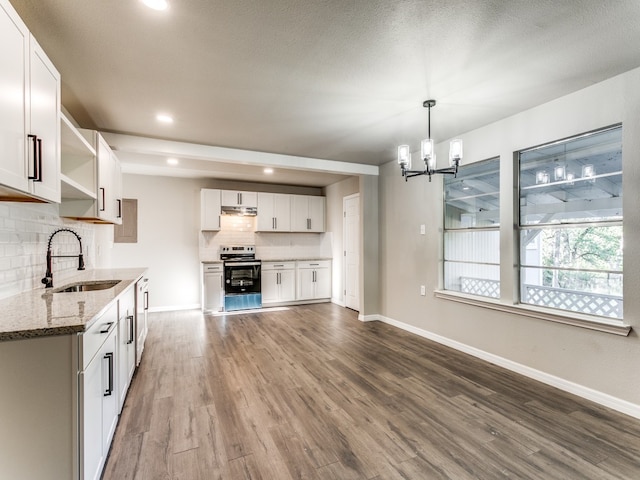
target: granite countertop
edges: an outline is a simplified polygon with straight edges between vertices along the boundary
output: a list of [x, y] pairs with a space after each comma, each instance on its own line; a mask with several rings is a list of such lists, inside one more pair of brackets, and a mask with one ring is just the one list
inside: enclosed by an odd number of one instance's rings
[[73, 334], [83, 332], [91, 326], [96, 318], [125, 290], [139, 280], [146, 272], [146, 268], [133, 268], [129, 269], [97, 269], [84, 271], [58, 280], [54, 274], [54, 289], [66, 285], [78, 282], [106, 280], [122, 280], [117, 285], [109, 289], [83, 292], [50, 293], [50, 289], [40, 288], [0, 300], [0, 311], [2, 315], [0, 322], [0, 341], [24, 339], [42, 336]]
[[[314, 256], [312, 257], [300, 257], [284, 259], [280, 258], [274, 258], [276, 259], [260, 257], [260, 258], [255, 259], [264, 262], [284, 262], [307, 261], [313, 261], [332, 260], [332, 257], [318, 257]], [[209, 260], [203, 259], [200, 263], [209, 264], [219, 264], [224, 262], [221, 260]]]
[[278, 258], [274, 259], [268, 259], [262, 258], [261, 260], [264, 262], [283, 262], [306, 261], [317, 261], [332, 260], [332, 258], [330, 257], [297, 257], [299, 258], [281, 259]]

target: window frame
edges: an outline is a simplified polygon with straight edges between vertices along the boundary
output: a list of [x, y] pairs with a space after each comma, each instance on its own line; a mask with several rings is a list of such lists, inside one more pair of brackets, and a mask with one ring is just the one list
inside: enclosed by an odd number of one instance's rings
[[[519, 306], [527, 308], [533, 307], [554, 312], [560, 312], [564, 315], [574, 315], [586, 318], [595, 323], [607, 323], [611, 321], [624, 324], [624, 316], [616, 317], [588, 313], [546, 305], [544, 306], [530, 302], [523, 302], [524, 291], [523, 271], [527, 269], [551, 270], [555, 271], [604, 273], [620, 275], [622, 283], [624, 278], [624, 268], [618, 271], [611, 269], [591, 269], [556, 266], [531, 265], [523, 260], [522, 249], [522, 236], [525, 231], [537, 231], [567, 230], [577, 228], [623, 226], [624, 218], [624, 212], [622, 212], [621, 219], [581, 220], [571, 219], [565, 222], [523, 223], [522, 218], [522, 210], [521, 193], [523, 188], [521, 184], [521, 176], [522, 154], [557, 145], [562, 145], [572, 141], [590, 137], [614, 130], [619, 130], [622, 144], [622, 122], [590, 131], [516, 151], [514, 155], [514, 227], [515, 231], [514, 242], [515, 261], [517, 273], [513, 283], [517, 282], [517, 302]], [[598, 295], [588, 292], [576, 291], [577, 295]], [[621, 163], [619, 174], [622, 182], [623, 172]], [[624, 300], [624, 292], [620, 295], [622, 304]], [[624, 198], [622, 193], [619, 198]], [[528, 189], [533, 187], [524, 187]]]
[[[519, 266], [520, 252], [519, 221], [519, 152], [533, 147], [515, 145], [507, 150], [497, 150], [493, 156], [490, 151], [486, 158], [500, 158], [500, 205], [501, 209], [500, 220], [500, 234], [501, 248], [500, 263], [501, 297], [498, 299], [476, 296], [444, 289], [444, 233], [440, 234], [440, 262], [438, 287], [433, 292], [434, 298], [449, 301], [476, 308], [482, 308], [498, 314], [503, 313], [540, 321], [547, 321], [558, 324], [582, 328], [597, 332], [622, 336], [628, 336], [633, 328], [623, 319], [588, 315], [577, 312], [560, 310], [519, 303], [520, 270]], [[553, 142], [543, 142], [539, 146], [564, 141], [589, 132], [582, 131]], [[611, 127], [623, 126], [622, 121], [605, 127], [595, 128], [593, 132], [601, 131]], [[444, 216], [444, 186], [442, 192], [443, 205], [441, 211]], [[441, 225], [445, 226], [443, 217]]]
[[[447, 227], [447, 179], [450, 177], [444, 177], [442, 196], [443, 200], [442, 243], [442, 266], [441, 270], [442, 286], [442, 290], [446, 292], [451, 292], [464, 295], [468, 295], [482, 299], [493, 300], [500, 299], [500, 270], [501, 266], [500, 255], [500, 223], [501, 199], [500, 182], [501, 160], [499, 156], [495, 156], [460, 167], [455, 178], [464, 181], [464, 171], [472, 166], [477, 167], [483, 164], [488, 164], [495, 163], [498, 177], [498, 186], [496, 192], [484, 192], [477, 196], [497, 194], [498, 206], [497, 210], [498, 220], [497, 224], [491, 226], [483, 225], [485, 226]], [[482, 261], [460, 260], [447, 260], [447, 234], [466, 233], [475, 233], [494, 232], [498, 235], [498, 263]], [[474, 265], [480, 267], [495, 267], [498, 271], [498, 280], [486, 279], [498, 283], [497, 292], [497, 296], [482, 295], [477, 293], [466, 292], [447, 288], [447, 265], [456, 264]]]

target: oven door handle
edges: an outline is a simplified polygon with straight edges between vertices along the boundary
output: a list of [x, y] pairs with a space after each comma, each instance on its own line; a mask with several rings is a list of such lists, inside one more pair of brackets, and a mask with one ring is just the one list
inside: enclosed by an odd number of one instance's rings
[[241, 266], [239, 267], [246, 266], [257, 266], [261, 265], [261, 261], [237, 261], [235, 262], [225, 262], [224, 265], [226, 267], [232, 267]]

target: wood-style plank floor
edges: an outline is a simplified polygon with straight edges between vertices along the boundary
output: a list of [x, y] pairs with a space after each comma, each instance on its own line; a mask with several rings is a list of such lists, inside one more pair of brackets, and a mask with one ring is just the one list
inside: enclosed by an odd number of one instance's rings
[[380, 322], [360, 323], [354, 312], [331, 304], [318, 304], [281, 311], [213, 317], [196, 311], [152, 314], [146, 350], [127, 397], [103, 478], [109, 480], [138, 479], [224, 480], [353, 479], [397, 480], [420, 479], [640, 479], [640, 421], [568, 394]]

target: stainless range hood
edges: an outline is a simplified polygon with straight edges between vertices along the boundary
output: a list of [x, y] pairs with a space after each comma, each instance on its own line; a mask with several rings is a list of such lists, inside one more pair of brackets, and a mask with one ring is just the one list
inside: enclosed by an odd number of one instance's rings
[[235, 206], [221, 206], [221, 215], [246, 216], [257, 216], [257, 207]]

